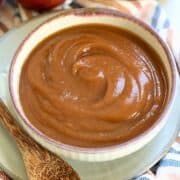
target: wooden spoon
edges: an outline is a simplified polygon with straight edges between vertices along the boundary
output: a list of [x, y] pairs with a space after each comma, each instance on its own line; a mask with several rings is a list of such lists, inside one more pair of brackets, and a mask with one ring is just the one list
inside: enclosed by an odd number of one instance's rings
[[19, 148], [23, 158], [27, 173], [28, 178], [31, 180], [78, 180], [80, 179], [78, 175], [73, 169], [70, 165], [57, 156], [36, 143], [32, 138], [23, 131], [14, 119], [1, 99], [0, 100], [0, 119], [2, 122], [13, 136]]

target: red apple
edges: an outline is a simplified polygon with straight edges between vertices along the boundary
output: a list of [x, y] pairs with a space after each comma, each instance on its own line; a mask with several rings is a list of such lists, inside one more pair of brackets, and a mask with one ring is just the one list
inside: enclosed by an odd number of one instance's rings
[[4, 0], [0, 0], [0, 5], [3, 4]]
[[18, 0], [22, 5], [24, 7], [30, 9], [39, 10], [43, 10], [50, 9], [58, 5], [63, 3], [66, 0]]

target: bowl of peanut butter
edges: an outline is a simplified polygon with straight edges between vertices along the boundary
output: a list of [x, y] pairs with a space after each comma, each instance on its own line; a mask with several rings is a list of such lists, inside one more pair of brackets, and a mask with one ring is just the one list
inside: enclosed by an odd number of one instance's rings
[[26, 132], [40, 144], [56, 154], [65, 156], [72, 159], [88, 161], [104, 161], [116, 159], [134, 152], [141, 148], [155, 137], [161, 130], [166, 123], [173, 106], [178, 87], [178, 76], [174, 58], [168, 47], [160, 37], [147, 25], [133, 17], [121, 13], [113, 10], [85, 8], [87, 9], [79, 9], [62, 11], [57, 15], [49, 19], [31, 32], [24, 40], [16, 52], [12, 61], [9, 73], [9, 88], [12, 104], [22, 126]]

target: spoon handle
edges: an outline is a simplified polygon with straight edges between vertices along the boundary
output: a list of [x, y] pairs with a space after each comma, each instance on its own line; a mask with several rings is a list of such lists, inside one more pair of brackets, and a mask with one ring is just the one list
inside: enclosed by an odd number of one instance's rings
[[6, 106], [0, 98], [0, 120], [5, 126], [9, 131], [10, 133], [14, 138], [21, 151], [25, 150], [23, 149], [31, 146], [32, 149], [35, 145], [37, 149], [39, 148], [33, 140], [26, 134], [20, 128], [18, 124], [14, 119], [10, 113]]
[[78, 175], [70, 165], [59, 157], [52, 153], [47, 150], [41, 146], [37, 144], [34, 140], [30, 138], [30, 136], [25, 133], [16, 122], [1, 99], [0, 100], [0, 120], [7, 128], [11, 134], [14, 138], [21, 152], [27, 172], [28, 179], [31, 180], [78, 180], [80, 179]]

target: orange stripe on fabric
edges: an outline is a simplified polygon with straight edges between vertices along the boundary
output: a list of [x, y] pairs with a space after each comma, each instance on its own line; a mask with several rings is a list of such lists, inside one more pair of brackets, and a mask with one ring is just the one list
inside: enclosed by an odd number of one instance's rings
[[139, 1], [131, 1], [131, 2], [137, 9], [141, 9], [141, 5]]
[[173, 41], [173, 37], [174, 35], [172, 27], [171, 29], [170, 27], [167, 31], [167, 35], [168, 33], [167, 38], [168, 39], [166, 39], [168, 44], [169, 44], [172, 49]]
[[132, 14], [130, 10], [131, 9], [129, 9], [126, 7], [120, 4], [120, 0], [119, 2], [115, 0], [77, 0], [75, 1], [82, 5], [86, 7], [96, 7], [94, 6], [99, 7], [97, 6], [102, 7], [104, 7], [116, 9], [124, 13], [128, 14]]
[[156, 6], [152, 3], [147, 3], [146, 6], [145, 4], [141, 10], [143, 10], [141, 12], [141, 16], [142, 20], [146, 20], [145, 21], [149, 18], [147, 17], [150, 17], [150, 15], [152, 15], [153, 10], [155, 7]]
[[177, 143], [180, 143], [180, 137], [177, 137], [176, 140]]

